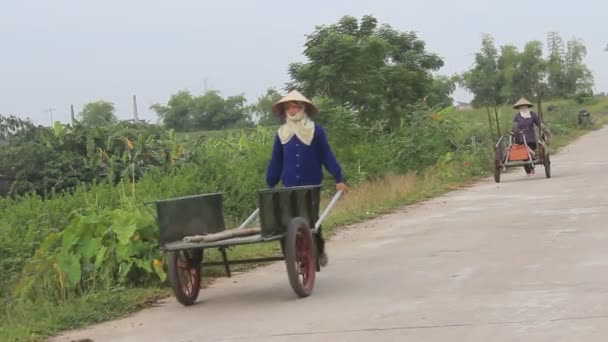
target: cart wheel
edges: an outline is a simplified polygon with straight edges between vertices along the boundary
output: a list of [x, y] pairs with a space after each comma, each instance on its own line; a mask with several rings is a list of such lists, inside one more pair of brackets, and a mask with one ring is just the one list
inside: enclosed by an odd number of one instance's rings
[[499, 150], [496, 149], [495, 151], [494, 170], [494, 178], [496, 183], [500, 183], [501, 177], [501, 166], [502, 160], [500, 156]]
[[286, 267], [290, 284], [295, 293], [301, 297], [308, 297], [312, 292], [314, 286], [316, 271], [316, 263], [315, 250], [313, 238], [309, 225], [305, 219], [299, 217], [291, 220], [287, 232], [284, 242]]
[[500, 167], [499, 165], [495, 165], [494, 168], [494, 178], [496, 183], [500, 183], [501, 177], [501, 172]]
[[184, 305], [192, 305], [196, 300], [200, 291], [201, 279], [201, 266], [203, 251], [200, 249], [191, 249], [169, 252], [168, 257], [168, 273], [169, 279], [176, 297], [179, 302]]
[[546, 152], [544, 158], [544, 166], [545, 170], [546, 178], [551, 178], [551, 164], [550, 159], [549, 152]]

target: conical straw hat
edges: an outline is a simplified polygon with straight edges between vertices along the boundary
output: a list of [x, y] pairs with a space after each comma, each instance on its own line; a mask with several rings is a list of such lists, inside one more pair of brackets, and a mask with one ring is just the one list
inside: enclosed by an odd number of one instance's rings
[[318, 112], [318, 108], [311, 101], [296, 90], [292, 90], [285, 96], [283, 98], [273, 105], [272, 109], [275, 114], [279, 114], [281, 111], [281, 105], [286, 102], [295, 101], [304, 103], [307, 107], [308, 114], [315, 114]]
[[519, 99], [513, 106], [514, 109], [517, 109], [519, 106], [526, 105], [530, 107], [531, 107], [535, 106], [526, 99], [522, 97], [522, 98]]

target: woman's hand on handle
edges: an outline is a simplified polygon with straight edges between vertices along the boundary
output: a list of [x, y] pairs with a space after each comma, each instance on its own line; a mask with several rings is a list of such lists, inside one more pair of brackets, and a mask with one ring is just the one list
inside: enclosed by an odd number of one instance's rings
[[336, 189], [337, 191], [341, 191], [344, 195], [345, 194], [348, 192], [348, 188], [346, 184], [343, 182], [341, 182], [336, 184]]

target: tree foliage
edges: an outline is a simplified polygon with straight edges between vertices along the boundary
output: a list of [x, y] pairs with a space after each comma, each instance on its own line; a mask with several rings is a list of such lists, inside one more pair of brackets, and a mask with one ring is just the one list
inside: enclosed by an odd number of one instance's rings
[[564, 44], [563, 38], [554, 32], [550, 32], [547, 40], [548, 54], [544, 59], [542, 42], [534, 40], [525, 44], [523, 51], [519, 52], [516, 46], [510, 45], [501, 46], [499, 55], [492, 37], [488, 35], [483, 35], [481, 51], [476, 54], [475, 63], [472, 68], [463, 75], [461, 84], [475, 95], [473, 103], [478, 106], [491, 107], [506, 103], [511, 103], [522, 97], [537, 98], [540, 94], [554, 98], [566, 98], [575, 96], [592, 94], [593, 80], [592, 74], [584, 63], [586, 48], [580, 39], [574, 38]]
[[475, 56], [475, 63], [472, 69], [463, 74], [462, 81], [463, 86], [469, 90], [474, 94], [473, 103], [474, 105], [486, 107], [495, 106], [501, 103], [501, 76], [499, 72], [498, 50], [496, 49], [494, 39], [488, 34], [482, 35], [482, 45], [481, 49]]
[[180, 131], [207, 130], [215, 130], [239, 127], [246, 127], [252, 125], [249, 111], [251, 109], [247, 105], [245, 97], [241, 95], [224, 98], [218, 91], [212, 90], [200, 96], [193, 96], [189, 91], [180, 91], [172, 96], [166, 105], [156, 104], [151, 107], [163, 121], [165, 126]]
[[0, 145], [8, 144], [11, 140], [16, 139], [26, 140], [32, 137], [32, 133], [36, 132], [36, 126], [29, 120], [24, 120], [17, 117], [13, 115], [8, 116], [4, 116], [0, 115]]
[[274, 104], [282, 98], [282, 96], [277, 90], [273, 88], [269, 88], [266, 92], [257, 99], [256, 103], [252, 105], [251, 111], [255, 117], [255, 121], [257, 121], [257, 124], [264, 126], [273, 125], [279, 123], [278, 119], [275, 116], [271, 109]]
[[37, 127], [26, 121], [0, 116], [0, 131], [3, 136], [7, 136], [0, 151], [0, 173], [11, 178], [11, 186], [2, 194], [8, 193], [13, 196], [18, 196], [33, 192], [43, 195], [52, 191], [60, 192], [73, 189], [80, 184], [86, 184], [107, 182], [114, 184], [122, 179], [137, 180], [148, 170], [158, 168], [165, 172], [170, 171], [175, 162], [185, 157], [185, 148], [176, 142], [173, 134], [153, 125], [124, 122], [107, 125], [89, 126], [82, 123], [71, 125], [63, 125], [58, 122], [52, 127]]
[[368, 124], [382, 120], [397, 124], [403, 115], [411, 110], [411, 106], [420, 101], [432, 91], [434, 85], [432, 73], [443, 66], [442, 58], [425, 50], [425, 43], [412, 32], [400, 32], [387, 25], [378, 25], [377, 19], [372, 16], [365, 16], [360, 20], [346, 15], [335, 24], [327, 26], [318, 26], [306, 40], [304, 54], [309, 62], [290, 64], [289, 71], [292, 81], [287, 87], [297, 88], [309, 96], [321, 96], [333, 99], [340, 105], [354, 109], [359, 115], [360, 122]]
[[110, 102], [105, 101], [100, 101], [87, 103], [80, 114], [80, 120], [82, 124], [90, 127], [107, 125], [116, 123], [117, 119], [114, 113], [115, 111], [114, 104]]
[[458, 76], [449, 76], [441, 75], [434, 78], [430, 89], [426, 98], [426, 103], [431, 107], [445, 107], [452, 106], [454, 100], [452, 96], [453, 92], [455, 91], [458, 80]]

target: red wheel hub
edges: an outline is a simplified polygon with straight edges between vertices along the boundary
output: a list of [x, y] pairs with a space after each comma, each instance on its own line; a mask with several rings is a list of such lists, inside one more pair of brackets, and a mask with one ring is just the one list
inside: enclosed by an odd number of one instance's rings
[[304, 231], [307, 227], [299, 227], [296, 239], [296, 268], [299, 274], [299, 280], [303, 287], [310, 290], [313, 286], [315, 268], [313, 254], [313, 242], [310, 238], [310, 234]]

